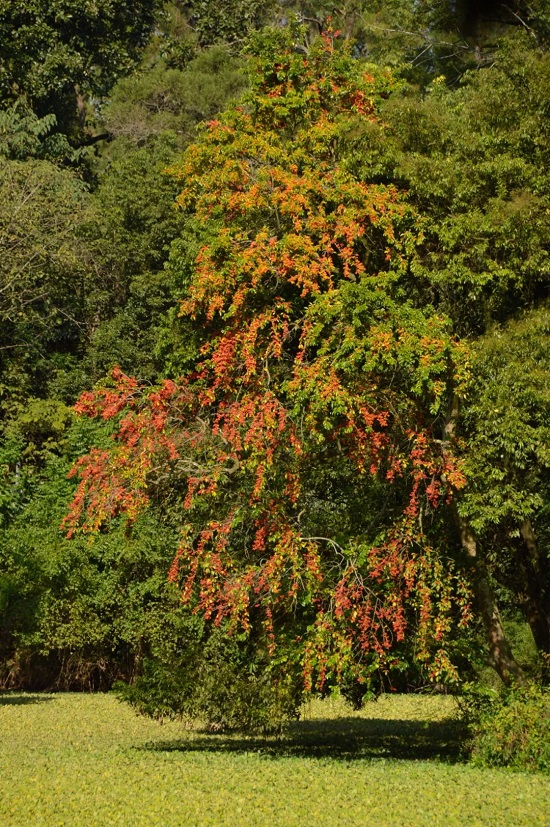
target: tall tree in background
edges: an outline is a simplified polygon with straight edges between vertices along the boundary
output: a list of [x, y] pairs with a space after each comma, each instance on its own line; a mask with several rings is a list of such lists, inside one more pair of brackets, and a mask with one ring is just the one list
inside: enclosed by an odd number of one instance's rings
[[11, 103], [24, 96], [38, 116], [55, 114], [61, 132], [78, 135], [84, 124], [86, 102], [91, 98], [100, 99], [105, 96], [119, 76], [128, 72], [135, 64], [151, 32], [156, 12], [160, 5], [159, 0], [140, 0], [129, 2], [125, 0], [96, 0], [92, 2], [76, 2], [72, 0], [2, 0], [0, 8], [0, 97], [4, 103]]
[[[550, 56], [523, 27], [502, 41], [491, 66], [465, 74], [461, 88], [448, 89], [441, 78], [435, 80], [422, 100], [408, 91], [388, 102], [384, 114], [390, 126], [379, 138], [380, 153], [388, 158], [385, 172], [406, 187], [412, 202], [427, 220], [425, 237], [414, 273], [425, 298], [452, 318], [454, 332], [476, 342], [472, 385], [464, 403], [455, 410], [454, 428], [463, 431], [468, 483], [459, 509], [464, 519], [460, 529], [466, 549], [499, 585], [504, 605], [518, 608], [530, 622], [539, 651], [548, 655], [546, 553], [537, 536], [545, 537], [547, 499], [544, 444], [547, 407], [543, 390], [547, 368], [545, 320], [550, 280], [550, 239], [548, 217], [550, 201], [548, 109], [550, 82]], [[495, 634], [500, 623], [493, 607], [489, 612]], [[520, 531], [531, 535], [527, 542]]]
[[550, 527], [550, 395], [550, 317], [548, 308], [544, 306], [494, 330], [479, 341], [475, 347], [474, 376], [469, 404], [464, 414], [463, 432], [467, 442], [467, 476], [469, 481], [460, 508], [463, 518], [470, 523], [481, 552], [497, 582], [511, 593], [513, 605], [518, 607], [529, 624], [537, 648], [546, 660], [547, 679], [550, 654], [550, 564], [548, 550]]

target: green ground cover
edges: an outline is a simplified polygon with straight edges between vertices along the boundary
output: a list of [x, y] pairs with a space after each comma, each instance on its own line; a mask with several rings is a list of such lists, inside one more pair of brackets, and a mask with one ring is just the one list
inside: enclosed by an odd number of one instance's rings
[[2, 827], [46, 825], [137, 826], [202, 825], [360, 825], [383, 827], [419, 827], [436, 825], [546, 827], [550, 822], [550, 779], [508, 771], [476, 769], [458, 762], [458, 723], [453, 719], [454, 701], [448, 697], [387, 696], [356, 714], [336, 700], [314, 703], [282, 739], [247, 738], [187, 730], [175, 722], [160, 724], [137, 716], [110, 695], [40, 695], [0, 693], [0, 823]]

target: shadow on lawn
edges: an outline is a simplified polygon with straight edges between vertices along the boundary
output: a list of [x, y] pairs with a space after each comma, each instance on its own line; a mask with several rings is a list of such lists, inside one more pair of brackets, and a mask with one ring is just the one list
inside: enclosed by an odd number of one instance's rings
[[453, 763], [460, 760], [464, 729], [460, 721], [451, 719], [436, 722], [424, 721], [373, 719], [348, 718], [300, 721], [292, 724], [282, 737], [251, 737], [221, 734], [200, 734], [181, 740], [150, 742], [142, 748], [153, 751], [165, 751], [231, 753], [257, 753], [269, 758], [302, 757], [342, 760], [372, 759], [377, 758], [411, 760], [439, 760]]
[[12, 690], [0, 690], [0, 707], [4, 705], [22, 705], [35, 704], [47, 702], [52, 700], [52, 697], [47, 695], [37, 694], [22, 693]]

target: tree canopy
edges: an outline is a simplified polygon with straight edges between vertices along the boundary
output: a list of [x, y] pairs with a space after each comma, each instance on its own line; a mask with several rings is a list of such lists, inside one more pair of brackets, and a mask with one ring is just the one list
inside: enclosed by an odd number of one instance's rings
[[[307, 56], [296, 51], [286, 31], [257, 37], [252, 46], [252, 92], [240, 103], [210, 123], [173, 172], [185, 185], [177, 200], [187, 214], [185, 245], [197, 254], [182, 261], [175, 245], [171, 266], [184, 269], [185, 288], [180, 313], [195, 322], [197, 360], [190, 373], [149, 392], [118, 371], [114, 388], [83, 394], [77, 410], [106, 419], [122, 414], [113, 451], [93, 452], [79, 462], [76, 472], [81, 480], [68, 523], [72, 532], [83, 515], [85, 528], [96, 529], [121, 511], [133, 519], [154, 495], [155, 486], [167, 473], [181, 490], [182, 538], [170, 575], [182, 583], [183, 600], [217, 625], [258, 636], [271, 656], [286, 645], [285, 657], [302, 670], [305, 687], [322, 689], [325, 683], [363, 682], [406, 661], [399, 646], [410, 637], [433, 678], [454, 669], [444, 647], [447, 634], [468, 617], [465, 583], [424, 526], [464, 482], [451, 450], [441, 451], [442, 424], [450, 397], [464, 382], [464, 350], [451, 339], [445, 320], [407, 300], [408, 258], [418, 240], [414, 214], [394, 187], [356, 179], [346, 166], [346, 135], [358, 124], [377, 120], [377, 102], [391, 86], [390, 77], [355, 62], [345, 50], [335, 48], [330, 33], [313, 45]], [[346, 537], [337, 524], [339, 513], [350, 526]]]
[[[97, 0], [83, 3], [72, 0], [24, 0], [4, 0], [0, 5], [0, 42], [3, 48], [0, 63], [0, 97], [7, 102], [24, 96], [40, 116], [54, 112], [60, 122], [77, 116], [78, 96], [102, 98], [119, 76], [134, 65], [149, 36], [159, 4], [156, 0], [140, 0], [136, 2], [121, 0]], [[67, 108], [67, 98], [74, 108], [72, 112]]]

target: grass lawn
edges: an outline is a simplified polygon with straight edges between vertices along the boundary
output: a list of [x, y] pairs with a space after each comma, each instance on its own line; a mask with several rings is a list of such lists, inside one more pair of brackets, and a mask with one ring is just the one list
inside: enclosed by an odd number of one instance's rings
[[548, 827], [550, 823], [550, 778], [504, 771], [475, 769], [457, 762], [457, 724], [452, 720], [453, 700], [446, 697], [387, 696], [356, 714], [335, 699], [311, 704], [302, 720], [282, 739], [245, 738], [188, 731], [176, 723], [161, 724], [135, 716], [132, 710], [108, 695], [36, 695], [0, 692], [0, 826], [5, 827], [72, 825], [146, 827], [180, 825], [260, 825], [298, 827], [325, 825], [354, 825], [384, 827], [505, 827]]

